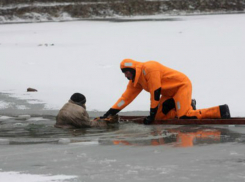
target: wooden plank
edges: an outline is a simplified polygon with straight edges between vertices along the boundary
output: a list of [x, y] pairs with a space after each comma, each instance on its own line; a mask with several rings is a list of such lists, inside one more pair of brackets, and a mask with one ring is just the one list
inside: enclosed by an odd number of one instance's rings
[[[166, 125], [245, 125], [245, 118], [241, 118], [220, 119], [179, 119], [161, 120], [156, 120], [151, 124]], [[143, 124], [143, 119], [147, 116], [119, 116], [120, 119], [118, 120], [121, 122], [131, 122], [141, 124]]]

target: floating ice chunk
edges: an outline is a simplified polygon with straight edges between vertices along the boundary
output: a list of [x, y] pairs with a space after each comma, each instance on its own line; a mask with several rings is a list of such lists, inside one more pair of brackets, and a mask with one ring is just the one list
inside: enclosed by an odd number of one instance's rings
[[82, 153], [78, 155], [77, 154], [77, 158], [86, 158], [87, 156], [87, 154], [86, 153]]
[[16, 123], [15, 122], [14, 127], [20, 127], [24, 125], [21, 123]]
[[28, 100], [26, 101], [30, 104], [43, 104], [43, 102], [38, 100]]
[[3, 120], [11, 119], [13, 117], [5, 116], [0, 116], [0, 121], [5, 121]]
[[134, 170], [129, 170], [125, 173], [128, 174], [138, 174], [138, 171]]
[[9, 139], [0, 139], [0, 145], [8, 145], [10, 143]]
[[66, 138], [60, 138], [58, 142], [60, 144], [68, 144], [72, 141], [70, 139]]
[[29, 115], [20, 115], [15, 119], [23, 120], [30, 119], [32, 117]]
[[80, 142], [72, 143], [72, 145], [97, 145], [100, 143], [97, 141], [87, 141], [85, 142]]
[[28, 119], [28, 121], [47, 121], [50, 120], [42, 117], [30, 117], [32, 118]]
[[16, 108], [20, 110], [23, 110], [30, 109], [24, 105], [17, 105]]
[[5, 102], [1, 101], [0, 102], [0, 109], [4, 109], [9, 107], [10, 103]]
[[116, 162], [116, 159], [103, 159], [105, 160], [100, 160], [99, 163], [102, 164], [108, 164]]
[[29, 125], [28, 123], [14, 123], [13, 126], [14, 127], [16, 128], [21, 127], [25, 127]]
[[230, 155], [234, 155], [235, 156], [239, 155], [237, 152], [233, 151], [232, 152], [231, 150]]

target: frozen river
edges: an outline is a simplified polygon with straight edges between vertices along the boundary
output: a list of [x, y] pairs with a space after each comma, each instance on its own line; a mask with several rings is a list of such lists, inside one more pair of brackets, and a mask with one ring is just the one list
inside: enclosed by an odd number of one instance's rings
[[[245, 65], [244, 36], [245, 28], [244, 23], [245, 13], [236, 15], [192, 16], [178, 16], [178, 21], [148, 21], [126, 22], [88, 21], [0, 25], [0, 79], [1, 83], [0, 96], [0, 182], [52, 182], [56, 181], [97, 182], [134, 182], [138, 181], [157, 182], [240, 182], [245, 181], [245, 126], [165, 126], [157, 125], [147, 126], [136, 124], [117, 124], [107, 128], [66, 130], [54, 128], [55, 116], [58, 111], [74, 92], [81, 92], [87, 97], [87, 108], [92, 118], [101, 115], [112, 106], [124, 91], [128, 82], [119, 69], [119, 65], [122, 59], [129, 58], [144, 62], [150, 60], [155, 60], [167, 66], [187, 74], [193, 84], [193, 96], [197, 101], [197, 108], [205, 108], [228, 103], [233, 117], [244, 117], [245, 87], [243, 83], [245, 75], [244, 69]], [[149, 112], [149, 93], [143, 92], [124, 111], [132, 111], [137, 110]], [[39, 91], [31, 93], [26, 92], [27, 87], [33, 87]], [[32, 115], [24, 119], [18, 115]], [[134, 115], [140, 113], [130, 112]]]
[[[157, 125], [147, 126], [129, 123], [125, 124], [116, 124], [107, 128], [99, 129], [90, 128], [84, 129], [66, 130], [54, 128], [55, 117], [32, 117], [23, 121], [17, 117], [11, 117], [1, 116], [0, 119], [0, 175], [10, 171], [21, 172], [21, 174], [44, 175], [53, 176], [64, 175], [69, 178], [62, 181], [112, 181], [110, 182], [120, 181], [217, 181], [227, 182], [234, 181], [245, 181], [245, 126], [240, 126], [167, 126]], [[55, 181], [55, 179], [50, 179], [46, 181]]]

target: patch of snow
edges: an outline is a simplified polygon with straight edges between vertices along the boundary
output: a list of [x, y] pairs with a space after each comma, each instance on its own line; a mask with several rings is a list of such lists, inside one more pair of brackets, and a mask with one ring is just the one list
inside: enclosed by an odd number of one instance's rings
[[0, 177], [1, 181], [21, 182], [46, 182], [50, 181], [57, 182], [59, 181], [60, 182], [71, 179], [77, 178], [76, 176], [58, 175], [51, 176], [39, 175], [29, 174], [17, 172], [2, 172], [1, 170], [0, 175]]

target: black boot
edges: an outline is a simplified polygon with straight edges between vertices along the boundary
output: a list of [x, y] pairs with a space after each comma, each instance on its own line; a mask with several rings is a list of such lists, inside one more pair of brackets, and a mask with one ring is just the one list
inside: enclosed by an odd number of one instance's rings
[[194, 99], [191, 100], [191, 105], [194, 111], [195, 109], [196, 111], [196, 100]]
[[219, 106], [220, 110], [220, 114], [222, 119], [227, 119], [231, 118], [229, 108], [227, 104], [223, 105], [221, 105]]

